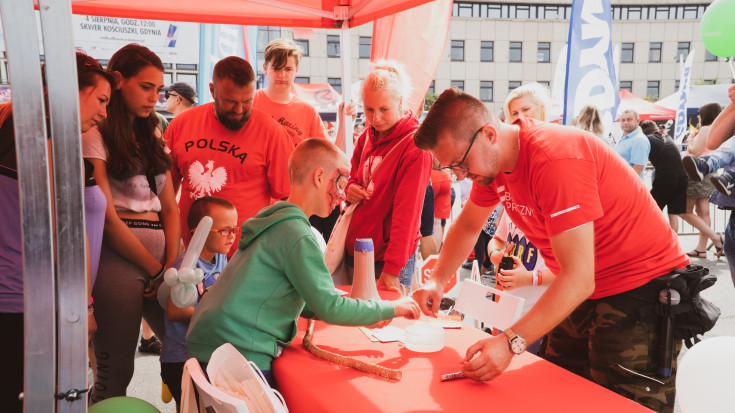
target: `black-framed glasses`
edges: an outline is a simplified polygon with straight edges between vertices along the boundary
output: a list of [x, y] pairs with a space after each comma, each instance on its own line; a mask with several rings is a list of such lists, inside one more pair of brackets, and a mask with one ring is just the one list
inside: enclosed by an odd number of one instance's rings
[[441, 170], [449, 171], [456, 170], [460, 170], [464, 173], [468, 173], [469, 169], [464, 163], [479, 133], [486, 125], [481, 126], [474, 134], [470, 141], [469, 145], [466, 151], [460, 161], [452, 163], [448, 166], [438, 168]]
[[181, 96], [175, 93], [169, 91], [165, 91], [167, 92], [164, 92], [165, 99], [169, 99], [170, 96], [178, 97], [182, 97]]

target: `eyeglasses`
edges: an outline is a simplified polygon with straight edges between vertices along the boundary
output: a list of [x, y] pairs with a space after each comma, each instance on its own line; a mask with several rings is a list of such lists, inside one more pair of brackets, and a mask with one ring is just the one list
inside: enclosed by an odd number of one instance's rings
[[165, 99], [169, 99], [170, 96], [178, 97], [180, 98], [181, 96], [172, 92], [167, 91], [165, 92], [164, 93]]
[[[219, 229], [210, 229], [210, 232], [215, 232], [219, 233], [222, 237], [229, 237], [230, 235], [234, 235], [236, 236], [240, 234], [241, 230], [241, 228], [236, 226], [237, 227], [227, 227]], [[194, 233], [195, 230], [190, 231]]]
[[[349, 175], [344, 174], [340, 171], [338, 169], [338, 175], [335, 180], [335, 186], [338, 194], [343, 197], [346, 196], [346, 190], [347, 182], [349, 179]], [[344, 186], [340, 186], [339, 184], [340, 180], [344, 181], [345, 185]]]
[[486, 125], [484, 125], [476, 131], [471, 139], [468, 147], [464, 155], [460, 161], [452, 163], [448, 166], [438, 168], [441, 170], [449, 171], [454, 170], [459, 170], [466, 174], [469, 170], [469, 166], [468, 168], [464, 163], [473, 145], [475, 140], [479, 133]]

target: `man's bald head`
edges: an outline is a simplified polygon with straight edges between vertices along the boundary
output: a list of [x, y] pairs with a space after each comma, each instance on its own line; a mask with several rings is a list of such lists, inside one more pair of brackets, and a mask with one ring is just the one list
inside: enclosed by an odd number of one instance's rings
[[303, 141], [296, 146], [289, 159], [289, 174], [291, 185], [298, 185], [302, 183], [312, 175], [313, 171], [319, 168], [323, 168], [328, 175], [338, 168], [349, 170], [350, 166], [344, 153], [336, 146], [327, 140], [319, 138], [311, 138]]
[[497, 128], [500, 122], [496, 116], [490, 113], [485, 105], [478, 99], [455, 88], [449, 88], [442, 93], [432, 106], [423, 122], [414, 135], [415, 146], [423, 150], [431, 150], [437, 145], [439, 138], [449, 133], [456, 141], [469, 141], [477, 129], [488, 123]]

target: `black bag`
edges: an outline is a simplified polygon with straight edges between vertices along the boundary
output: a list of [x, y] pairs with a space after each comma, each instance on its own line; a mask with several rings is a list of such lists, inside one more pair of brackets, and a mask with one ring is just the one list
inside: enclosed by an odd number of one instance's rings
[[[658, 278], [656, 284], [662, 283], [660, 289], [671, 288], [679, 292], [681, 298], [679, 304], [672, 307], [671, 311], [674, 316], [674, 339], [683, 339], [688, 348], [701, 340], [698, 336], [705, 333], [713, 328], [721, 313], [720, 309], [715, 305], [701, 296], [700, 292], [712, 286], [717, 280], [716, 276], [709, 274], [709, 270], [699, 265], [690, 265], [686, 268], [674, 270], [667, 276]], [[663, 306], [666, 304], [661, 304], [658, 310], [659, 314], [664, 311]]]
[[[720, 309], [709, 301], [701, 297], [700, 292], [714, 284], [717, 280], [716, 276], [709, 274], [709, 270], [699, 265], [690, 265], [685, 268], [673, 270], [670, 274], [653, 279], [648, 283], [633, 290], [600, 299], [608, 302], [617, 308], [629, 314], [628, 318], [619, 322], [617, 327], [622, 330], [626, 329], [637, 320], [655, 322], [663, 316], [671, 313], [674, 318], [674, 338], [683, 340], [688, 348], [701, 340], [698, 336], [705, 333], [713, 328], [721, 313]], [[659, 292], [668, 288], [676, 290], [680, 296], [680, 301], [678, 305], [670, 306], [659, 302]], [[652, 305], [643, 303], [657, 303]]]

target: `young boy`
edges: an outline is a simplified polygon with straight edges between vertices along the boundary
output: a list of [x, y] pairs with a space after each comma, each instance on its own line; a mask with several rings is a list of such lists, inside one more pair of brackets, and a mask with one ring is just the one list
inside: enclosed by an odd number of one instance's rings
[[[210, 216], [213, 221], [212, 228], [203, 247], [196, 265], [204, 272], [204, 279], [197, 287], [200, 300], [219, 277], [227, 262], [227, 255], [241, 228], [237, 226], [237, 212], [234, 206], [228, 201], [218, 197], [206, 196], [197, 200], [192, 204], [187, 216], [188, 227], [193, 233], [203, 216]], [[169, 296], [166, 311], [166, 335], [162, 346], [160, 359], [161, 365], [161, 376], [175, 400], [178, 411], [180, 405], [182, 376], [184, 364], [189, 359], [185, 343], [185, 337], [195, 306], [180, 308], [174, 305]], [[179, 268], [183, 259], [183, 253], [174, 263], [174, 267]]]
[[224, 343], [231, 343], [249, 360], [255, 362], [273, 387], [275, 381], [271, 374], [271, 363], [295, 337], [297, 319], [306, 305], [319, 319], [333, 324], [346, 325], [371, 325], [397, 317], [417, 318], [419, 309], [415, 301], [409, 297], [394, 301], [358, 300], [343, 296], [335, 289], [321, 251], [311, 230], [307, 217], [314, 214], [324, 217], [343, 199], [350, 165], [343, 153], [333, 144], [323, 139], [308, 139], [297, 145], [289, 160], [291, 193], [287, 201], [281, 201], [263, 209], [254, 217], [245, 222], [238, 249], [218, 282], [203, 299], [195, 310], [186, 339], [189, 354], [207, 364], [213, 351]]
[[264, 59], [263, 70], [267, 80], [267, 87], [256, 91], [253, 102], [253, 107], [265, 112], [275, 119], [280, 124], [291, 139], [294, 146], [308, 138], [327, 138], [319, 113], [310, 104], [299, 99], [293, 94], [293, 84], [298, 72], [300, 60], [303, 54], [302, 48], [291, 39], [275, 39], [268, 44], [264, 51]]

